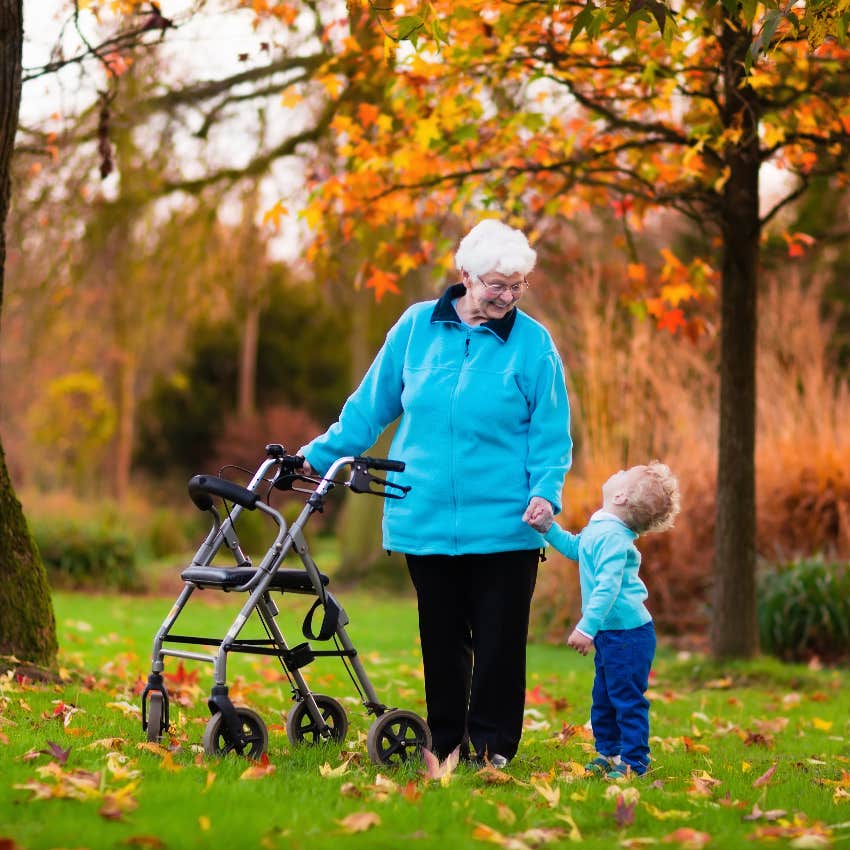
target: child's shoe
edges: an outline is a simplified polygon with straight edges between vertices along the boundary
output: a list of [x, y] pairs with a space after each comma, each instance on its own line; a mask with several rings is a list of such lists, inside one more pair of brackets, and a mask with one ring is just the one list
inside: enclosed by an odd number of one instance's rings
[[598, 756], [584, 766], [586, 774], [596, 776], [607, 776], [610, 770], [617, 766], [610, 757]]
[[617, 781], [621, 779], [629, 779], [632, 775], [631, 768], [625, 764], [614, 764], [605, 772], [605, 778], [610, 781]]

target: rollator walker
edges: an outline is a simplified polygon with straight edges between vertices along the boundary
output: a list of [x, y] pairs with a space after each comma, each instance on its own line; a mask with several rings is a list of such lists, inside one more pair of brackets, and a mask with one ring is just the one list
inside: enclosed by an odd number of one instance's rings
[[[159, 742], [169, 727], [169, 698], [163, 675], [166, 657], [212, 663], [214, 681], [208, 703], [211, 714], [202, 738], [205, 753], [215, 757], [234, 752], [256, 761], [268, 749], [268, 729], [255, 710], [232, 703], [227, 686], [227, 656], [234, 652], [277, 657], [290, 684], [294, 703], [287, 714], [286, 733], [292, 745], [344, 742], [349, 727], [345, 707], [333, 697], [311, 691], [301, 671], [318, 657], [338, 656], [348, 671], [367, 714], [375, 716], [367, 735], [367, 752], [374, 764], [399, 764], [420, 756], [423, 748], [431, 749], [431, 733], [425, 721], [414, 712], [386, 706], [379, 700], [345, 628], [350, 618], [328, 588], [329, 577], [320, 572], [309, 552], [303, 529], [312, 515], [323, 509], [325, 497], [333, 487], [344, 486], [356, 493], [403, 499], [411, 488], [374, 476], [371, 471], [404, 471], [404, 462], [363, 456], [338, 458], [322, 478], [300, 475], [305, 458], [287, 454], [283, 445], [272, 443], [247, 486], [217, 476], [195, 475], [188, 483], [189, 494], [196, 507], [212, 514], [212, 527], [188, 567], [182, 571], [183, 588], [157, 633], [153, 643], [151, 671], [142, 695], [142, 728], [149, 742]], [[223, 638], [173, 633], [174, 627], [193, 593], [209, 589], [246, 595], [244, 603]], [[259, 510], [278, 526], [276, 536], [257, 567], [243, 552], [236, 531], [237, 519], [243, 510]], [[279, 592], [315, 597], [301, 628], [307, 641], [290, 647], [275, 621], [279, 611], [271, 594]], [[267, 502], [273, 489], [309, 493], [297, 520], [288, 525], [282, 514]], [[261, 640], [238, 637], [255, 611], [267, 637]], [[213, 557], [226, 545], [236, 564], [231, 567], [212, 566]], [[304, 568], [282, 568], [282, 562], [294, 548]], [[333, 642], [334, 649], [315, 650], [309, 641]], [[217, 651], [201, 652], [186, 647], [217, 647]], [[313, 628], [314, 615], [321, 611], [319, 630]], [[342, 470], [348, 470], [347, 480], [336, 480]], [[297, 482], [307, 482], [312, 488], [292, 486]]]

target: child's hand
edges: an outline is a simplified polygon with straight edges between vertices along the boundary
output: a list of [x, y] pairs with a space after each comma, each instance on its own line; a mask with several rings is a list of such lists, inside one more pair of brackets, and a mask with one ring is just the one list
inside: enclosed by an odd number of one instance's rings
[[570, 635], [567, 641], [568, 646], [573, 648], [585, 657], [593, 646], [593, 639], [580, 632], [576, 629]]
[[528, 506], [523, 516], [523, 520], [538, 532], [543, 533], [547, 532], [551, 527], [553, 523], [553, 510], [551, 504], [546, 500], [541, 497], [533, 497], [530, 501]]

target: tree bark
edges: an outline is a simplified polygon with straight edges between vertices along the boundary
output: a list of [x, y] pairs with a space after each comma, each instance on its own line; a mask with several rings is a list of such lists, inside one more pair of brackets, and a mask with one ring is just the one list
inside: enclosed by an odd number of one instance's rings
[[724, 126], [741, 130], [739, 141], [730, 144], [725, 156], [730, 172], [723, 194], [721, 216], [724, 247], [722, 273], [719, 433], [714, 578], [714, 605], [711, 640], [713, 654], [718, 657], [752, 657], [758, 650], [755, 574], [756, 534], [755, 468], [757, 295], [760, 226], [759, 211], [759, 181], [758, 105], [755, 93], [744, 81], [744, 59], [753, 35], [743, 26], [731, 26], [727, 20], [721, 38], [724, 66]]
[[[12, 656], [19, 660], [50, 667], [55, 664], [57, 649], [55, 619], [44, 567], [27, 527], [21, 505], [14, 492], [0, 443], [0, 656]], [[0, 114], [3, 118], [0, 128], [0, 307], [2, 303], [6, 254], [5, 225], [10, 201], [10, 166], [20, 105], [23, 28], [22, 0], [0, 0]], [[0, 657], [0, 667], [9, 665]]]

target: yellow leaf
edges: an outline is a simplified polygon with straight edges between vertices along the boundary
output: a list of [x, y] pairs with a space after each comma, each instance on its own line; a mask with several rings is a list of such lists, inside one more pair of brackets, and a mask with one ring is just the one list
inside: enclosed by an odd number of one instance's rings
[[385, 37], [383, 43], [383, 49], [384, 59], [389, 65], [395, 60], [396, 47], [395, 43], [390, 37]]
[[182, 770], [182, 766], [175, 763], [171, 752], [166, 752], [163, 756], [160, 763], [160, 767], [170, 772], [177, 772]]
[[833, 721], [828, 721], [814, 716], [812, 723], [813, 727], [821, 731], [829, 731], [833, 725]]
[[343, 86], [342, 82], [338, 76], [334, 74], [327, 74], [317, 78], [319, 82], [324, 88], [327, 94], [332, 98], [336, 98], [339, 94]]
[[565, 822], [568, 826], [570, 830], [569, 835], [569, 840], [575, 842], [581, 842], [583, 839], [580, 831], [569, 810], [556, 815], [556, 818]]
[[645, 801], [641, 804], [651, 816], [659, 820], [678, 819], [687, 819], [691, 817], [691, 812], [671, 809], [660, 809]]
[[560, 788], [558, 787], [553, 788], [548, 782], [544, 782], [538, 783], [532, 782], [532, 786], [546, 801], [549, 806], [554, 808], [560, 803]]
[[376, 813], [370, 812], [356, 812], [349, 815], [338, 822], [346, 832], [351, 833], [363, 832], [374, 826], [380, 825], [381, 821], [380, 817]]
[[279, 199], [273, 207], [272, 207], [264, 213], [262, 221], [263, 227], [271, 222], [273, 226], [276, 230], [279, 229], [282, 216], [288, 215], [288, 210]]
[[298, 105], [303, 99], [303, 95], [291, 88], [285, 91], [281, 97], [280, 103], [284, 108], [291, 109]]
[[746, 761], [742, 761], [741, 768], [742, 773], [746, 773], [750, 771], [752, 769], [752, 765], [748, 762]]
[[418, 122], [416, 128], [414, 135], [416, 143], [420, 148], [427, 149], [432, 141], [440, 138], [441, 134], [438, 125], [436, 116], [432, 116]]
[[199, 827], [202, 832], [208, 832], [211, 827], [211, 821], [209, 817], [205, 815], [200, 815], [198, 818], [198, 823]]
[[319, 769], [320, 775], [325, 778], [330, 777], [340, 776], [346, 773], [350, 763], [350, 759], [335, 767], [331, 767], [329, 763], [327, 762], [320, 766]]

